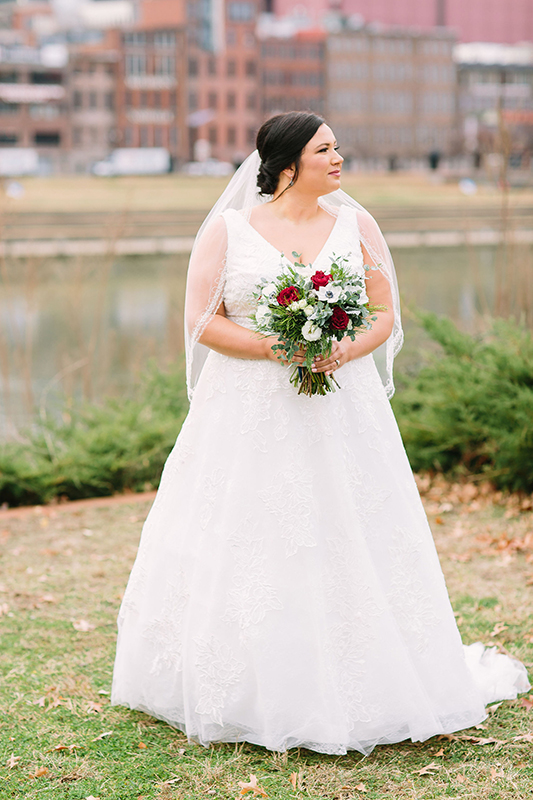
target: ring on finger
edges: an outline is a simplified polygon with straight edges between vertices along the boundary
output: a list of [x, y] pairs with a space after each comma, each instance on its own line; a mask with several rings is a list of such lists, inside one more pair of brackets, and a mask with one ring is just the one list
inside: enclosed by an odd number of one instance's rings
[[335, 360], [335, 362], [338, 368], [340, 365], [340, 361], [337, 357]]

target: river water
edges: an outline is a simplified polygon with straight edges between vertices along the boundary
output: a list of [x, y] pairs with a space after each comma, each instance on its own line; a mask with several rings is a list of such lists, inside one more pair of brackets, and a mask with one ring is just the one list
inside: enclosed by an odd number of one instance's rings
[[[183, 300], [187, 259], [185, 255], [102, 258], [81, 257], [74, 259], [20, 259], [4, 265], [1, 276], [0, 317], [0, 430], [6, 436], [39, 414], [56, 413], [67, 399], [84, 397], [93, 401], [110, 394], [119, 396], [128, 392], [151, 359], [164, 366], [181, 359], [183, 346]], [[410, 369], [420, 363], [428, 344], [420, 330], [409, 318], [409, 306], [415, 306], [448, 315], [465, 330], [476, 330], [482, 313], [493, 306], [496, 249], [491, 247], [467, 248], [434, 248], [398, 249], [394, 254], [405, 311], [406, 344], [398, 360], [398, 369]]]

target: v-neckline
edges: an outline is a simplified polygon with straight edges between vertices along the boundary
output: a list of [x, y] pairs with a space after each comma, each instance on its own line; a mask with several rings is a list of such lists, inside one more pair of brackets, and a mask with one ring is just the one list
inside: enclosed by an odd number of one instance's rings
[[[313, 266], [317, 263], [328, 245], [336, 229], [343, 207], [340, 205], [338, 213], [335, 218], [334, 224], [324, 243], [314, 260], [305, 265], [306, 267]], [[285, 254], [285, 253], [279, 250], [270, 242], [250, 223], [248, 219], [241, 214], [241, 217], [245, 223], [256, 235], [282, 258], [284, 258], [292, 264], [293, 263]], [[335, 216], [328, 211], [325, 212], [331, 215], [329, 216]]]

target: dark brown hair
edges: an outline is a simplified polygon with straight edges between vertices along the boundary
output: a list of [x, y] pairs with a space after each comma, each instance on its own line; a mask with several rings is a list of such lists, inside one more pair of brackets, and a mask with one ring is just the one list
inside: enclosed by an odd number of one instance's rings
[[261, 163], [258, 174], [257, 183], [261, 195], [272, 195], [276, 190], [282, 171], [294, 165], [295, 171], [293, 182], [297, 180], [302, 151], [324, 121], [322, 117], [310, 112], [294, 112], [274, 116], [267, 120], [259, 129], [256, 140], [256, 146], [261, 159]]

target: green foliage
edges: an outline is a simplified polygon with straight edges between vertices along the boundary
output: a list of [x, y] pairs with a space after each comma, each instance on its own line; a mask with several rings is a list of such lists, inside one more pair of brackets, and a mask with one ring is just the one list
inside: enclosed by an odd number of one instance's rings
[[533, 335], [514, 321], [496, 320], [487, 336], [477, 338], [459, 331], [449, 319], [438, 317], [431, 313], [419, 312], [417, 316], [426, 331], [442, 348], [441, 356], [435, 358], [414, 377], [406, 377], [404, 388], [396, 395], [393, 405], [414, 471], [432, 470], [446, 472], [482, 473], [501, 489], [533, 491]]
[[157, 486], [165, 460], [175, 441], [187, 409], [186, 394], [182, 367], [164, 374], [152, 366], [130, 398], [109, 398], [100, 405], [84, 404], [74, 408], [62, 422], [50, 421], [37, 426], [26, 434], [22, 440], [5, 442], [0, 448], [0, 502], [12, 505], [49, 502], [58, 496], [74, 499], [112, 494], [116, 492], [139, 491]]

